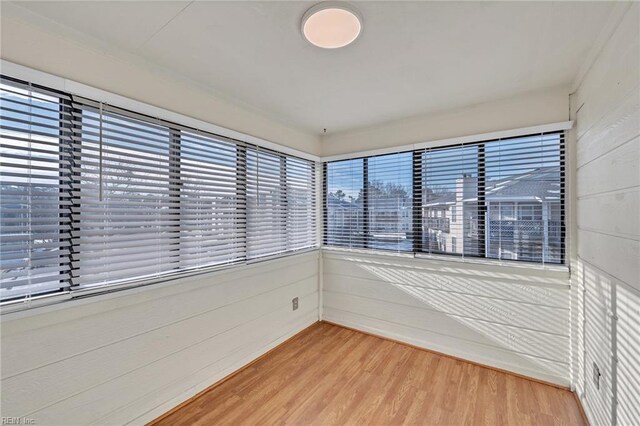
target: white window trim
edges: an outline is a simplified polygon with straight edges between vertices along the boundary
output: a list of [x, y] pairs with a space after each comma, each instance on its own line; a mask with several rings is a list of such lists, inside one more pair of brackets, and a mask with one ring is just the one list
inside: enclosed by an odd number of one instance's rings
[[532, 271], [570, 272], [569, 264], [544, 264], [533, 262], [487, 258], [479, 258], [454, 256], [443, 254], [414, 253], [408, 252], [398, 252], [370, 249], [353, 249], [338, 247], [326, 246], [322, 246], [321, 250], [323, 254], [331, 256], [351, 256], [366, 257], [380, 260], [397, 258], [406, 259], [411, 259], [417, 262], [422, 262], [427, 263], [434, 262], [446, 264], [473, 264], [499, 268], [504, 267], [515, 268]]
[[151, 291], [164, 287], [178, 285], [191, 279], [212, 279], [222, 277], [239, 269], [245, 270], [259, 267], [264, 262], [268, 261], [272, 264], [291, 262], [293, 258], [314, 253], [321, 255], [321, 248], [314, 248], [297, 251], [283, 256], [273, 256], [255, 261], [249, 261], [227, 265], [216, 266], [167, 275], [144, 280], [138, 279], [77, 290], [58, 293], [54, 295], [44, 295], [5, 304], [0, 309], [0, 322], [35, 315], [60, 309], [66, 309], [68, 302], [73, 302], [73, 306], [101, 301], [116, 297], [121, 297], [138, 292]]
[[355, 152], [330, 156], [321, 157], [321, 162], [326, 162], [367, 157], [385, 154], [390, 154], [444, 146], [460, 145], [460, 144], [519, 137], [527, 135], [560, 131], [567, 131], [573, 128], [574, 121], [563, 121], [554, 123], [544, 124], [528, 127], [511, 129], [486, 133], [477, 134], [436, 140], [373, 150]]

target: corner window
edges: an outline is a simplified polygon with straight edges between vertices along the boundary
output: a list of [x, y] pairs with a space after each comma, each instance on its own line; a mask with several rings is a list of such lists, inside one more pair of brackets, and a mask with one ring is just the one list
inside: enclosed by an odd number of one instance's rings
[[88, 288], [138, 283], [198, 269], [243, 262], [268, 256], [288, 254], [317, 246], [316, 195], [316, 166], [314, 162], [86, 99], [3, 77], [0, 86], [0, 231], [1, 303], [11, 303], [33, 297], [73, 292]]
[[[325, 245], [420, 253], [443, 254], [545, 263], [564, 263], [565, 212], [564, 201], [565, 185], [564, 134], [558, 132], [421, 150], [411, 152], [332, 162], [325, 164]], [[412, 211], [404, 215], [403, 208]]]

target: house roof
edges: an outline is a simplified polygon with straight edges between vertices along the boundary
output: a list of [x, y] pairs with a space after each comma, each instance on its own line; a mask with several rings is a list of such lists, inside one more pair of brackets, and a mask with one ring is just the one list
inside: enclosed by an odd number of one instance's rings
[[328, 193], [328, 202], [329, 206], [334, 207], [348, 209], [359, 207], [356, 205], [359, 204], [357, 201], [353, 203], [337, 197], [332, 193]]
[[[558, 178], [560, 171], [560, 166], [553, 166], [534, 169], [526, 172], [499, 179], [488, 179], [485, 196], [488, 202], [509, 201], [528, 201], [539, 202], [560, 200], [561, 190]], [[451, 191], [432, 195], [430, 200], [422, 205], [422, 207], [450, 206], [455, 204], [458, 196], [457, 192]], [[332, 207], [347, 209], [358, 208], [362, 206], [361, 199], [351, 202], [341, 199], [330, 193], [328, 197], [328, 204]], [[462, 202], [472, 202], [477, 201], [477, 196], [465, 197]], [[469, 183], [476, 184], [476, 178], [467, 178]], [[461, 184], [460, 190], [465, 186]]]
[[[559, 201], [561, 193], [558, 178], [560, 170], [559, 166], [537, 168], [527, 172], [509, 176], [505, 178], [494, 180], [488, 180], [486, 188], [485, 197], [488, 202], [507, 201]], [[423, 207], [445, 206], [456, 203], [456, 192], [447, 192], [435, 199], [423, 204]], [[468, 202], [477, 201], [477, 197], [468, 197], [463, 199], [464, 202]]]
[[506, 178], [490, 182], [487, 186], [486, 193], [486, 198], [491, 201], [528, 199], [538, 201], [559, 201], [561, 193], [560, 183], [558, 177], [560, 173], [560, 166], [538, 168], [531, 171]]
[[430, 200], [426, 203], [423, 204], [423, 207], [427, 207], [442, 206], [451, 205], [456, 203], [456, 192], [448, 192], [446, 193], [440, 194]]

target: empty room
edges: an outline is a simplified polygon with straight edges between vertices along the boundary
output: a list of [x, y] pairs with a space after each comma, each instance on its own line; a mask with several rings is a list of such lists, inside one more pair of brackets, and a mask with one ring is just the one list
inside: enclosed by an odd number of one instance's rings
[[640, 426], [640, 2], [524, 1], [0, 1], [0, 413], [2, 425], [260, 425], [545, 425]]

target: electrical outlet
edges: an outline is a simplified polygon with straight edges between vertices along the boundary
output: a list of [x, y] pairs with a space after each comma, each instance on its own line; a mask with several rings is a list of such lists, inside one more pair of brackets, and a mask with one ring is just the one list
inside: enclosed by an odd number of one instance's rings
[[296, 297], [292, 299], [292, 310], [294, 311], [298, 309], [299, 303], [298, 297]]
[[596, 388], [597, 389], [599, 390], [600, 386], [600, 379], [601, 375], [600, 370], [598, 366], [594, 361], [593, 364], [593, 381]]

